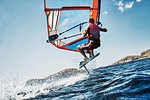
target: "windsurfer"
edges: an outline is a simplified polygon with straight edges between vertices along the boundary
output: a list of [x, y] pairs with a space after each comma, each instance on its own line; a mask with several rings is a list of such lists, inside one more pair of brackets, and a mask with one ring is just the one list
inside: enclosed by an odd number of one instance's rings
[[84, 32], [79, 33], [82, 34], [83, 37], [88, 36], [86, 35], [90, 36], [88, 42], [77, 46], [78, 49], [80, 53], [84, 56], [84, 60], [86, 61], [90, 60], [89, 59], [86, 55], [84, 51], [84, 50], [88, 50], [86, 51], [92, 56], [94, 56], [94, 49], [98, 48], [98, 46], [99, 48], [101, 44], [100, 43], [100, 31], [107, 32], [107, 29], [106, 28], [102, 28], [95, 24], [94, 23], [94, 19], [92, 18], [90, 18], [88, 23], [90, 24], [86, 27], [85, 28]]

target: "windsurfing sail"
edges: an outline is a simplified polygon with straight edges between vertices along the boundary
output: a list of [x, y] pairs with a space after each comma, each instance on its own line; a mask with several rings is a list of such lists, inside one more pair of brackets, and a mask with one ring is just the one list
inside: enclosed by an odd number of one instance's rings
[[[47, 20], [48, 34], [48, 38], [47, 42], [52, 44], [57, 47], [61, 49], [73, 51], [78, 51], [76, 47], [80, 44], [86, 43], [88, 40], [88, 36], [84, 37], [78, 33], [84, 29], [81, 27], [85, 27], [88, 23], [88, 19], [92, 17], [93, 19], [94, 17], [95, 24], [98, 24], [100, 19], [100, 10], [101, 0], [90, 0], [92, 1], [86, 0], [72, 0], [71, 2], [67, 0], [55, 0], [55, 3], [54, 0], [52, 5], [52, 1], [44, 0], [45, 13], [46, 13]], [[61, 4], [63, 2], [67, 4], [58, 5]], [[47, 7], [48, 3], [49, 5], [50, 3], [50, 7]], [[59, 7], [57, 8], [55, 7], [59, 5]], [[78, 30], [77, 28], [79, 27], [79, 31], [76, 30]], [[70, 4], [72, 6], [67, 6]], [[51, 6], [54, 6], [53, 9]], [[53, 4], [56, 3], [57, 5]], [[84, 5], [84, 6], [82, 5], [83, 3]], [[66, 6], [63, 6], [64, 5]]]

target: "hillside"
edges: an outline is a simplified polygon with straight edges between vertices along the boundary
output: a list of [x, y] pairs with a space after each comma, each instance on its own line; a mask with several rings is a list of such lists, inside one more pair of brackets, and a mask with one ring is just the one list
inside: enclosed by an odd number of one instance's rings
[[112, 64], [109, 65], [114, 65], [127, 62], [137, 60], [146, 58], [150, 57], [150, 49], [142, 52], [141, 51], [141, 55], [139, 55], [127, 56], [117, 61]]

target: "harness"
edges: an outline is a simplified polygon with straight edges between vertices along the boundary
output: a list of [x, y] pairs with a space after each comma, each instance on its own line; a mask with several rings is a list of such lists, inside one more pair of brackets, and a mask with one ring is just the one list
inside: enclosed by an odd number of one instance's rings
[[90, 40], [97, 44], [100, 44], [100, 37], [99, 39], [100, 35], [100, 32], [95, 32], [91, 34], [93, 36], [89, 37], [89, 41]]

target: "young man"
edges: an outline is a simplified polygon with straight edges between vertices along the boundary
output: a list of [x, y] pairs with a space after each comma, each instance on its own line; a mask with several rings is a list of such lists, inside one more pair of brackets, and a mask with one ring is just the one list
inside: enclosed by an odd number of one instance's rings
[[89, 59], [86, 55], [84, 51], [85, 50], [86, 50], [91, 54], [89, 55], [94, 56], [93, 48], [94, 49], [95, 49], [99, 47], [100, 47], [100, 31], [107, 32], [107, 29], [106, 28], [102, 28], [95, 24], [94, 23], [94, 19], [92, 18], [90, 18], [88, 23], [90, 24], [85, 28], [84, 32], [79, 33], [82, 34], [83, 37], [87, 35], [90, 36], [88, 42], [89, 43], [82, 44], [77, 46], [78, 49], [80, 53], [84, 56], [84, 60], [86, 61], [90, 60]]

